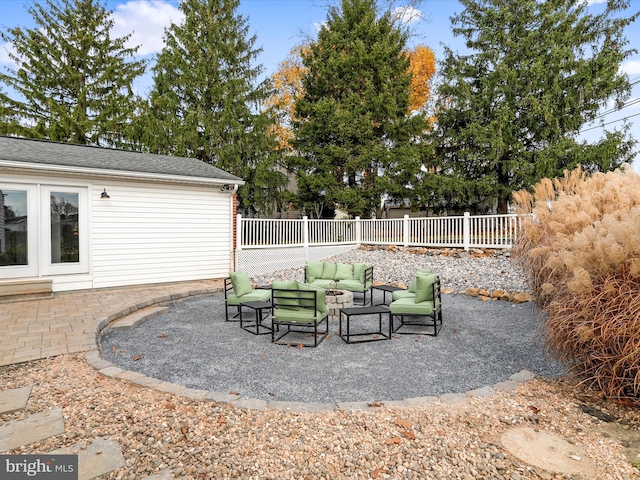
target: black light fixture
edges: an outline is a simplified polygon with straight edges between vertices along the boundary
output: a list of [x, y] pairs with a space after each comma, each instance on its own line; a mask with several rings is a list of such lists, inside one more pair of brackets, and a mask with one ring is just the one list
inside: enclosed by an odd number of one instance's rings
[[101, 199], [109, 199], [110, 197], [106, 191], [106, 187], [101, 194]]
[[221, 191], [223, 191], [223, 192], [232, 190], [232, 187], [228, 184], [224, 184], [223, 186], [222, 184]]

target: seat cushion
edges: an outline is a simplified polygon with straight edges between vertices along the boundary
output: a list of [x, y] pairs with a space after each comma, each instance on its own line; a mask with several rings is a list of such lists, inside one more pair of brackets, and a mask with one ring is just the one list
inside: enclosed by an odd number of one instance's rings
[[307, 285], [318, 286], [316, 287], [324, 288], [332, 287], [335, 282], [334, 280], [325, 279], [321, 279], [319, 278], [311, 282], [307, 282]]
[[416, 304], [413, 298], [403, 298], [392, 302], [389, 306], [390, 312], [397, 315], [432, 315], [434, 312], [434, 306], [432, 301], [417, 303]]
[[241, 297], [252, 292], [253, 291], [250, 279], [247, 273], [239, 271], [235, 272], [230, 272], [229, 276], [230, 276], [234, 292], [236, 296]]
[[362, 283], [357, 280], [343, 280], [336, 283], [336, 288], [349, 291], [356, 292], [365, 292], [365, 287]]
[[414, 299], [415, 297], [415, 293], [410, 292], [409, 290], [400, 290], [392, 292], [392, 299], [393, 301], [398, 300], [402, 298], [409, 298]]
[[311, 283], [318, 279], [322, 278], [323, 262], [306, 262], [306, 282]]
[[433, 301], [434, 297], [434, 285], [437, 280], [437, 276], [434, 274], [425, 274], [423, 275], [418, 275], [416, 278], [416, 282], [415, 303], [421, 303], [427, 301]]
[[251, 292], [240, 297], [234, 294], [228, 295], [227, 300], [227, 305], [239, 305], [244, 302], [263, 301], [269, 301], [271, 298], [271, 290], [256, 289]]
[[297, 308], [285, 308], [287, 309], [278, 308], [274, 309], [273, 316], [274, 323], [281, 322], [307, 324], [313, 325], [323, 319], [327, 314], [325, 313], [306, 308], [299, 307]]

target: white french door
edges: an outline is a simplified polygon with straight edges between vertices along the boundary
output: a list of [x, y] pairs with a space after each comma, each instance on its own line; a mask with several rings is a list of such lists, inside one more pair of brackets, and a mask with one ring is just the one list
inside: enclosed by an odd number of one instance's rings
[[82, 186], [5, 183], [0, 183], [2, 198], [0, 205], [0, 278], [12, 278], [85, 273], [89, 273], [89, 246], [88, 187]]

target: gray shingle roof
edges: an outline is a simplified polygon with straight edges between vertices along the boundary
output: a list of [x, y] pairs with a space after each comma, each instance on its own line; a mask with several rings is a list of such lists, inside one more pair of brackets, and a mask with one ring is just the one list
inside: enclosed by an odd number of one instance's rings
[[75, 145], [39, 140], [0, 136], [0, 160], [60, 166], [109, 171], [136, 172], [166, 176], [193, 177], [207, 179], [216, 179], [237, 183], [244, 183], [240, 178], [211, 165], [197, 159], [145, 153], [80, 145]]

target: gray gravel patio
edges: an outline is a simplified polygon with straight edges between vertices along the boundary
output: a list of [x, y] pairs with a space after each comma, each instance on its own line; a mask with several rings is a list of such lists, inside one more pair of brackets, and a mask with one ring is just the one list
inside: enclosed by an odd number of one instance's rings
[[[387, 401], [462, 392], [505, 381], [513, 374], [525, 369], [546, 378], [567, 374], [564, 368], [546, 357], [538, 335], [539, 311], [533, 302], [518, 304], [500, 301], [485, 301], [464, 295], [443, 295], [444, 326], [437, 337], [421, 335], [396, 335], [390, 340], [348, 345], [338, 335], [337, 317], [329, 323], [329, 337], [316, 348], [299, 348], [275, 345], [270, 342], [270, 335], [255, 336], [241, 329], [237, 322], [224, 322], [224, 295], [221, 293], [172, 304], [169, 312], [156, 317], [129, 331], [110, 329], [103, 333], [101, 342], [104, 358], [124, 369], [139, 372], [158, 379], [199, 389], [238, 393], [244, 397], [266, 400], [312, 402]], [[375, 291], [374, 302], [382, 301], [382, 292]]]

